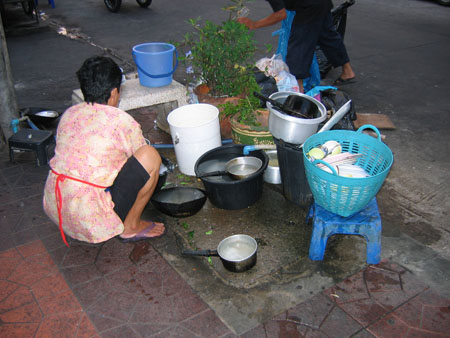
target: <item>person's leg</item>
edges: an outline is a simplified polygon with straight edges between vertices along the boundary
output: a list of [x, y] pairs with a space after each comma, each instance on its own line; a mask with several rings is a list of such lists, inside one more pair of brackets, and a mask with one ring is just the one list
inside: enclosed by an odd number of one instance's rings
[[319, 36], [318, 43], [320, 47], [331, 64], [335, 67], [342, 67], [342, 71], [339, 78], [342, 80], [348, 80], [354, 78], [355, 74], [350, 64], [348, 55], [344, 44], [341, 36], [335, 29], [332, 19], [331, 13], [328, 13], [326, 17], [324, 18], [322, 27], [321, 27]]
[[350, 64], [350, 62], [346, 62], [342, 67], [342, 70], [341, 74], [339, 78], [345, 81], [346, 80], [352, 79], [355, 78], [355, 74]]
[[291, 31], [288, 43], [288, 49], [286, 58], [286, 62], [289, 68], [290, 73], [296, 77], [300, 90], [303, 94], [303, 79], [308, 78], [310, 75], [309, 70], [314, 56], [315, 46], [317, 45], [320, 29], [320, 22], [311, 22], [313, 23], [301, 24], [293, 24], [291, 27]]
[[[124, 231], [121, 236], [123, 238], [127, 238], [132, 237], [149, 226], [151, 222], [141, 220], [141, 216], [155, 189], [158, 181], [161, 162], [161, 157], [155, 148], [146, 145], [138, 149], [133, 155], [148, 173], [150, 177], [144, 186], [140, 190], [133, 205], [127, 215], [124, 221]], [[154, 222], [157, 224], [145, 235], [149, 237], [158, 236], [165, 232], [164, 224]]]

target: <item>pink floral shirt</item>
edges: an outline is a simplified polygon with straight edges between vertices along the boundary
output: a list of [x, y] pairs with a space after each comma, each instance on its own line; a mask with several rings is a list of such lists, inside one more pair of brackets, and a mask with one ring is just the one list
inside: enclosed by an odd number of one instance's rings
[[[142, 146], [146, 144], [140, 125], [127, 113], [117, 108], [106, 105], [81, 103], [71, 107], [63, 114], [58, 127], [56, 141], [55, 155], [50, 161], [50, 167], [56, 172], [101, 186], [108, 187], [112, 185], [118, 173], [128, 158]], [[69, 179], [66, 179], [59, 184], [62, 197], [62, 221], [64, 232], [71, 237], [79, 240], [93, 243], [102, 242], [122, 233], [124, 229], [122, 221], [114, 211], [114, 204], [109, 193], [103, 189]], [[59, 223], [55, 192], [56, 175], [50, 171], [45, 186], [43, 203], [46, 214], [57, 224]]]

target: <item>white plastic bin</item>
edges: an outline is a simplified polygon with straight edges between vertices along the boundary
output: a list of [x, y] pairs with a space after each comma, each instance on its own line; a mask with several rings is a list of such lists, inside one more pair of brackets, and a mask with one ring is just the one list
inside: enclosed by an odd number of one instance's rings
[[169, 125], [176, 157], [180, 171], [185, 175], [195, 176], [194, 166], [198, 158], [206, 152], [221, 145], [219, 118], [219, 110], [213, 105], [200, 103], [202, 104], [191, 104], [179, 107], [171, 112], [167, 118]]

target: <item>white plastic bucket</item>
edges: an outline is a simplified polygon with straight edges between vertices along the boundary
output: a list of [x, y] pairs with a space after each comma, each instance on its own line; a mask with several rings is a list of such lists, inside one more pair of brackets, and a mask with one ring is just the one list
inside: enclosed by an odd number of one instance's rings
[[201, 104], [191, 104], [179, 107], [171, 112], [167, 118], [169, 125], [177, 161], [180, 171], [185, 175], [195, 176], [194, 166], [198, 158], [206, 152], [221, 145], [219, 118], [219, 111], [214, 105], [199, 103]]

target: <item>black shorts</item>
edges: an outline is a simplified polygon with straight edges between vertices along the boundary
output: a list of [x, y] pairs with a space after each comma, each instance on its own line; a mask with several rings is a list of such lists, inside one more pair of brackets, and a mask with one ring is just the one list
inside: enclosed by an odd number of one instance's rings
[[109, 187], [105, 190], [110, 192], [115, 205], [114, 210], [123, 223], [125, 219], [136, 200], [138, 193], [147, 182], [151, 176], [149, 174], [135, 157], [131, 156], [124, 165], [118, 174], [112, 186]]
[[328, 14], [311, 22], [300, 24], [292, 24], [288, 44], [286, 60], [290, 73], [294, 75], [297, 79], [307, 79], [310, 75], [309, 71], [313, 58], [316, 47], [318, 44], [333, 67], [339, 67], [350, 61], [346, 49], [341, 36], [335, 29], [332, 18], [331, 13]]

